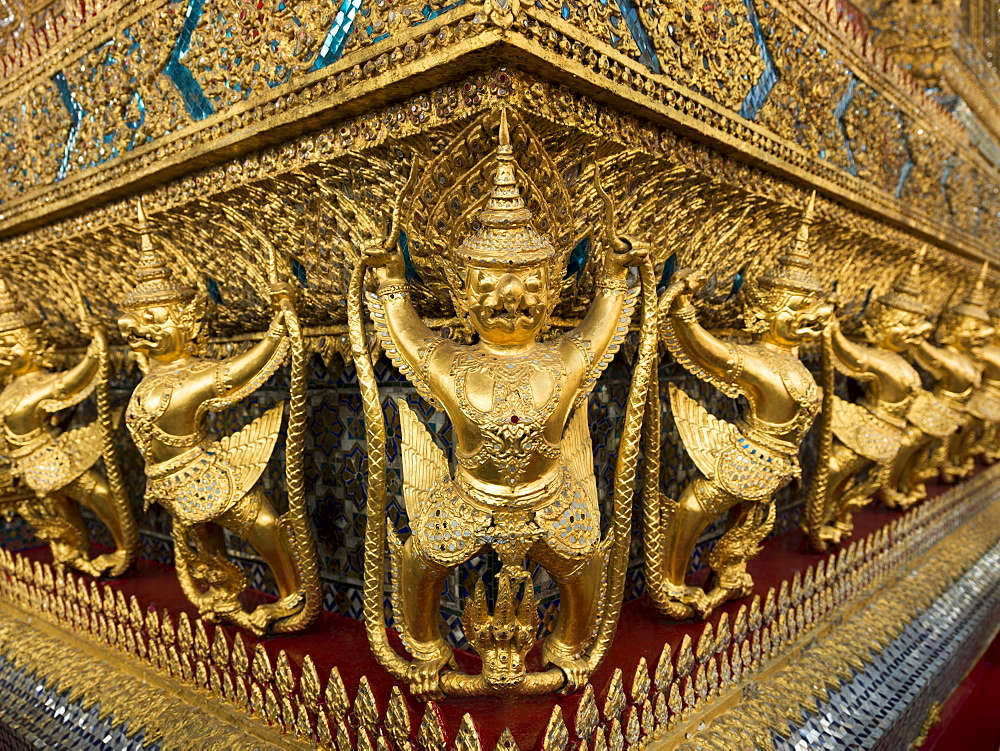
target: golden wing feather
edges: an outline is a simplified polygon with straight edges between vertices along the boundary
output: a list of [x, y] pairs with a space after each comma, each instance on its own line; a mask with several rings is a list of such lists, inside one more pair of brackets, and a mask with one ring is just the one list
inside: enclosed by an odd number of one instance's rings
[[430, 490], [440, 483], [450, 481], [450, 472], [447, 459], [443, 451], [437, 446], [426, 427], [404, 398], [397, 398], [401, 432], [404, 504], [411, 522], [419, 516], [421, 507], [425, 508]]
[[239, 431], [221, 439], [214, 445], [218, 455], [216, 461], [233, 471], [234, 485], [242, 496], [251, 490], [263, 472], [273, 452], [280, 431], [284, 402], [282, 402], [256, 419]]
[[882, 464], [892, 459], [898, 453], [902, 430], [886, 423], [873, 415], [863, 407], [835, 397], [833, 406], [831, 424], [834, 435], [854, 452], [877, 463]]
[[592, 439], [587, 418], [587, 407], [585, 402], [574, 410], [568, 426], [565, 433], [562, 448], [564, 460], [572, 475], [584, 489], [591, 501], [596, 504], [598, 499], [593, 454]]
[[670, 400], [673, 417], [685, 449], [697, 467], [707, 479], [716, 479], [716, 459], [726, 448], [739, 440], [740, 435], [735, 426], [710, 414], [700, 404], [671, 383], [669, 387]]

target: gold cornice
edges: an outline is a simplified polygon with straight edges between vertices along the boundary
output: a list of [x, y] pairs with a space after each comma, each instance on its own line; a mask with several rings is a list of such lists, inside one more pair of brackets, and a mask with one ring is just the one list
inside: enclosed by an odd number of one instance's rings
[[[688, 136], [711, 144], [718, 151], [819, 190], [841, 203], [914, 233], [914, 241], [929, 240], [973, 261], [994, 255], [989, 239], [976, 238], [950, 227], [798, 146], [661, 75], [651, 74], [644, 66], [568, 22], [532, 5], [525, 8], [519, 22], [537, 28], [537, 32], [518, 24], [508, 30], [485, 23], [476, 24], [465, 38], [455, 38], [410, 62], [388, 63], [386, 55], [398, 53], [408, 43], [479, 17], [481, 6], [465, 4], [379, 43], [355, 51], [323, 69], [308, 73], [102, 164], [71, 175], [59, 183], [32, 190], [0, 207], [0, 237], [9, 237], [222, 162], [378, 108], [459, 77], [467, 72], [505, 65], [524, 66], [617, 109], [640, 114]], [[780, 1], [776, 5], [799, 23], [815, 30], [850, 61], [851, 70], [897, 106], [904, 105], [920, 118], [920, 126], [936, 132], [995, 185], [1000, 187], [1000, 173], [970, 146], [955, 120], [917, 93], [896, 67], [881, 71], [864, 55], [850, 32], [827, 20], [814, 4]], [[560, 36], [598, 54], [602, 62], [592, 68], [525, 35]], [[80, 28], [81, 35], [123, 9], [114, 4]], [[154, 0], [127, 17], [160, 7]], [[382, 72], [364, 70], [377, 62], [385, 68]]]

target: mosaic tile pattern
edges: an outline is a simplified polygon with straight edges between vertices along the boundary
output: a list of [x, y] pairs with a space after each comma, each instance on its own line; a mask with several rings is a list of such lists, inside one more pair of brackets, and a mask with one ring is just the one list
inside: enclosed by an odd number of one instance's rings
[[83, 749], [125, 751], [160, 751], [160, 743], [146, 744], [142, 735], [133, 736], [128, 733], [126, 723], [115, 724], [111, 719], [100, 720], [100, 703], [86, 711], [82, 701], [71, 702], [66, 693], [61, 694], [33, 675], [21, 671], [10, 661], [0, 654], [0, 696], [4, 697], [0, 705], [0, 747], [7, 751], [21, 751], [27, 749]]
[[1000, 609], [1000, 548], [999, 544], [984, 556], [962, 577], [906, 628], [899, 638], [885, 648], [875, 661], [821, 705], [819, 713], [793, 729], [791, 740], [774, 735], [774, 748], [780, 751], [810, 751], [816, 749], [906, 749], [919, 734], [921, 726], [933, 703], [943, 701], [973, 665], [984, 643], [991, 637]]

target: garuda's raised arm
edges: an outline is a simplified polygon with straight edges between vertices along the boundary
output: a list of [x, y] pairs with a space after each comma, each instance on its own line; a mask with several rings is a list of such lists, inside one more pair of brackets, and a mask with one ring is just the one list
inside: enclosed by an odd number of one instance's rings
[[695, 376], [710, 383], [728, 396], [734, 397], [742, 393], [739, 381], [739, 354], [735, 347], [722, 341], [710, 333], [698, 323], [692, 297], [704, 284], [704, 274], [690, 269], [681, 269], [661, 296], [659, 304], [663, 341], [673, 358]]

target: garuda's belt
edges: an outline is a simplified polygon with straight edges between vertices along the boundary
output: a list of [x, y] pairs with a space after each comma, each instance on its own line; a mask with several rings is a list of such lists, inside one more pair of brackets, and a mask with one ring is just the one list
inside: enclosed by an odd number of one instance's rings
[[150, 464], [147, 469], [146, 508], [154, 502], [164, 506], [174, 519], [185, 525], [206, 523], [234, 507], [254, 486], [263, 472], [272, 454], [280, 427], [283, 404], [273, 408], [236, 433], [214, 442], [207, 442], [167, 461]]
[[50, 431], [45, 431], [24, 444], [15, 446], [10, 453], [13, 473], [18, 476], [38, 495], [45, 495], [59, 490], [78, 478], [96, 463], [102, 453], [102, 438], [100, 424], [96, 421], [83, 427], [67, 431], [57, 435]]

